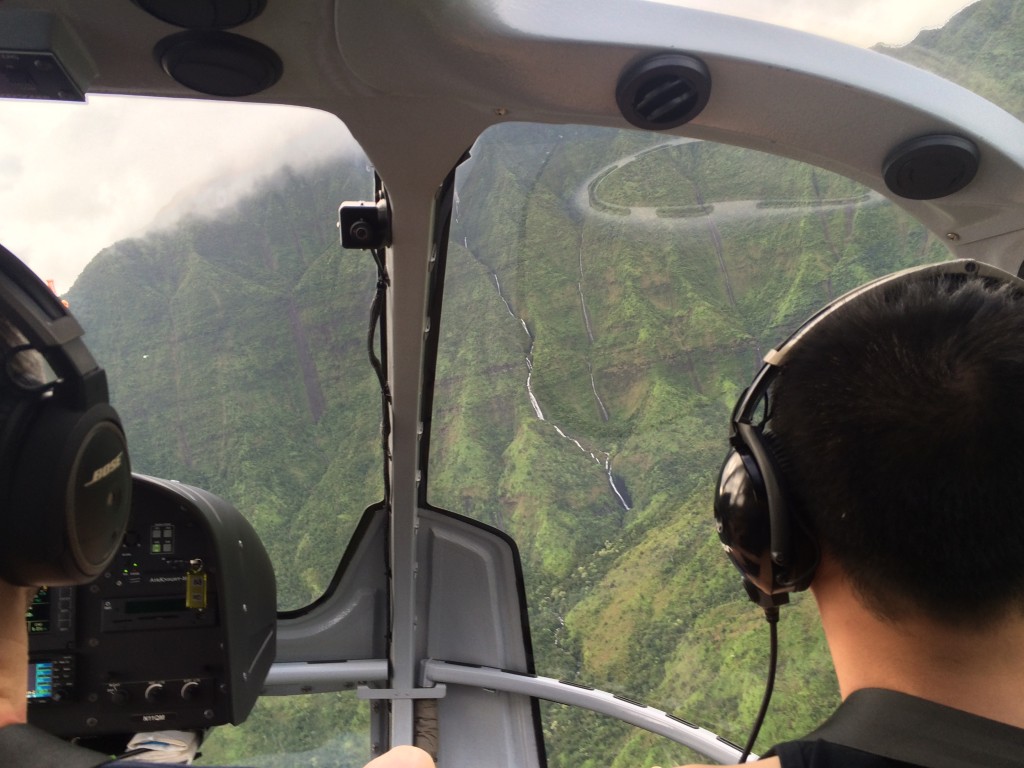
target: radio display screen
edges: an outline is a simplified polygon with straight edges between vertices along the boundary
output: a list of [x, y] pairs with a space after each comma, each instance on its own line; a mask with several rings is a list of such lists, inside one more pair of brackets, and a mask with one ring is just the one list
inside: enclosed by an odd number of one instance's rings
[[27, 694], [28, 699], [47, 699], [52, 697], [54, 688], [53, 681], [53, 662], [48, 661], [44, 662], [33, 662], [29, 664]]
[[39, 589], [27, 611], [26, 616], [28, 631], [30, 635], [44, 633], [50, 631], [52, 618], [52, 609], [51, 592], [49, 588], [44, 587]]

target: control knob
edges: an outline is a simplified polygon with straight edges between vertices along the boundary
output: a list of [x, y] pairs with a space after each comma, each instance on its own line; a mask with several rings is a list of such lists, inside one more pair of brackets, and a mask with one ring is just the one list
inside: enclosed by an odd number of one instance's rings
[[144, 696], [147, 701], [151, 703], [158, 703], [164, 700], [165, 694], [164, 683], [151, 683], [145, 690]]
[[180, 691], [181, 700], [190, 701], [195, 700], [200, 694], [200, 682], [195, 680], [191, 680], [184, 683]]
[[129, 698], [128, 692], [124, 689], [120, 687], [108, 689], [108, 695], [111, 702], [116, 705], [122, 705], [128, 702]]

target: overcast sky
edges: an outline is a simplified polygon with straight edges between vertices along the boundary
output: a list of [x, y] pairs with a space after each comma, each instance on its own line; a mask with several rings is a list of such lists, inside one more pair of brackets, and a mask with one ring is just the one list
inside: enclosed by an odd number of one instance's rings
[[901, 45], [911, 41], [921, 29], [940, 27], [959, 11], [977, 1], [973, 0], [659, 0], [672, 4], [755, 19], [822, 35], [864, 47], [870, 47], [880, 43], [891, 45]]
[[286, 163], [300, 166], [353, 145], [346, 129], [335, 117], [311, 110], [248, 104], [90, 96], [87, 104], [0, 100], [0, 241], [44, 278], [54, 279], [59, 293], [66, 292], [84, 265], [101, 249], [125, 237], [134, 236], [198, 196], [208, 208], [218, 200], [205, 189], [214, 179], [222, 184], [219, 199], [237, 198], [257, 178]]
[[[300, 166], [351, 146], [351, 140], [340, 122], [325, 113], [285, 107], [91, 96], [88, 105], [0, 100], [0, 241], [29, 264], [41, 277], [55, 280], [58, 292], [66, 292], [83, 267], [98, 251], [122, 238], [140, 234], [155, 221], [166, 221], [188, 201], [199, 199], [210, 206], [210, 194], [196, 195], [215, 179], [224, 185], [218, 195], [225, 203], [250, 187], [254, 179], [286, 163]], [[730, 0], [666, 0], [694, 7], [746, 16], [828, 35], [860, 45], [906, 43], [921, 29], [939, 26], [970, 2], [961, 0]]]

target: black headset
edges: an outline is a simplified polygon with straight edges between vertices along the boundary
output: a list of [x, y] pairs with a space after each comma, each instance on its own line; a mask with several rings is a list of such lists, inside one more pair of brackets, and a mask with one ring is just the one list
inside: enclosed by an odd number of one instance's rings
[[120, 547], [130, 511], [131, 471], [124, 433], [118, 415], [109, 404], [106, 376], [82, 341], [83, 329], [63, 304], [29, 268], [0, 245], [0, 316], [9, 322], [17, 338], [7, 338], [0, 353], [0, 555], [0, 577], [10, 583], [29, 586], [61, 586], [88, 582], [104, 571]]
[[958, 260], [904, 270], [872, 281], [838, 298], [818, 311], [780, 345], [764, 356], [764, 365], [741, 395], [731, 415], [729, 438], [730, 448], [720, 472], [714, 503], [714, 511], [718, 533], [727, 554], [742, 575], [748, 596], [764, 608], [788, 602], [789, 593], [807, 589], [812, 581], [821, 555], [817, 543], [807, 526], [806, 517], [796, 508], [780, 466], [779, 453], [783, 446], [773, 445], [774, 436], [765, 432], [765, 423], [771, 419], [769, 389], [785, 368], [786, 358], [819, 323], [838, 309], [870, 293], [899, 283], [939, 277], [960, 278], [976, 277], [1012, 283], [1024, 292], [1024, 280], [992, 266], [971, 260]]

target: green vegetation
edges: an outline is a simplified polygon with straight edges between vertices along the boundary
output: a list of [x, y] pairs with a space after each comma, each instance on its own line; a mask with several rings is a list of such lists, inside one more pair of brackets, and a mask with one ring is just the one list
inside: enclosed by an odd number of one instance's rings
[[336, 200], [361, 197], [369, 181], [362, 162], [345, 161], [303, 177], [285, 171], [219, 221], [197, 218], [140, 240], [123, 241], [100, 253], [83, 273], [67, 297], [88, 332], [88, 344], [108, 372], [114, 402], [126, 425], [136, 471], [193, 483], [229, 499], [253, 521], [277, 565], [280, 609], [300, 608], [321, 595], [337, 566], [338, 557], [363, 509], [382, 497], [378, 386], [366, 362], [365, 339], [369, 304], [375, 283], [375, 270], [368, 254], [341, 252], [334, 223]]
[[[821, 304], [875, 275], [946, 256], [941, 244], [891, 206], [843, 177], [754, 152], [642, 133], [583, 127], [506, 124], [483, 135], [459, 177], [460, 216], [453, 222], [435, 392], [428, 488], [430, 502], [512, 533], [522, 550], [539, 673], [589, 683], [649, 703], [742, 742], [758, 708], [767, 660], [767, 628], [720, 551], [711, 520], [712, 485], [724, 452], [728, 412], [767, 351]], [[365, 335], [374, 274], [368, 255], [340, 252], [333, 223], [337, 201], [364, 197], [368, 181], [361, 162], [340, 161], [303, 176], [284, 172], [218, 221], [195, 218], [169, 230], [117, 244], [98, 255], [68, 296], [112, 382], [113, 397], [127, 424], [136, 470], [199, 484], [231, 500], [252, 519], [276, 562], [282, 609], [303, 606], [323, 591], [362, 509], [382, 497], [378, 388], [366, 362]], [[207, 760], [265, 765], [361, 766], [366, 754], [366, 710], [349, 696], [262, 701], [245, 729], [220, 729], [206, 748]], [[932, 64], [970, 47], [977, 70], [946, 73], [1007, 103], [1020, 105], [1019, 66], [1024, 6], [1010, 0], [988, 0], [969, 7], [945, 30], [925, 33], [893, 55]], [[837, 702], [837, 690], [810, 598], [784, 610], [778, 691], [757, 749], [811, 729]], [[695, 758], [666, 741], [578, 710], [544, 705], [549, 761], [555, 767], [670, 765]], [[525, 387], [532, 363], [531, 386], [546, 420], [538, 420]]]
[[924, 30], [909, 44], [900, 48], [881, 47], [881, 51], [927, 70], [935, 72], [988, 98], [1019, 118], [1024, 117], [1024, 70], [1020, 67], [1024, 56], [1024, 6], [1017, 0], [982, 0], [969, 5], [940, 29]]
[[[112, 399], [126, 425], [135, 470], [202, 486], [230, 500], [253, 522], [276, 565], [279, 609], [301, 608], [324, 593], [361, 512], [383, 496], [379, 423], [379, 388], [366, 360], [366, 327], [376, 273], [369, 254], [340, 251], [334, 220], [337, 201], [365, 197], [370, 180], [360, 159], [334, 163], [302, 177], [285, 170], [219, 220], [194, 218], [169, 230], [117, 244], [96, 256], [67, 297], [88, 332], [88, 344], [109, 375]], [[243, 728], [218, 728], [202, 749], [209, 762], [258, 766], [356, 768], [369, 754], [367, 708], [350, 694], [263, 699]]]
[[203, 763], [223, 765], [244, 765], [253, 768], [362, 768], [370, 752], [369, 702], [355, 700], [355, 693], [319, 694], [278, 698], [266, 697], [260, 699], [244, 724], [240, 727], [230, 726], [215, 729], [201, 748]]

